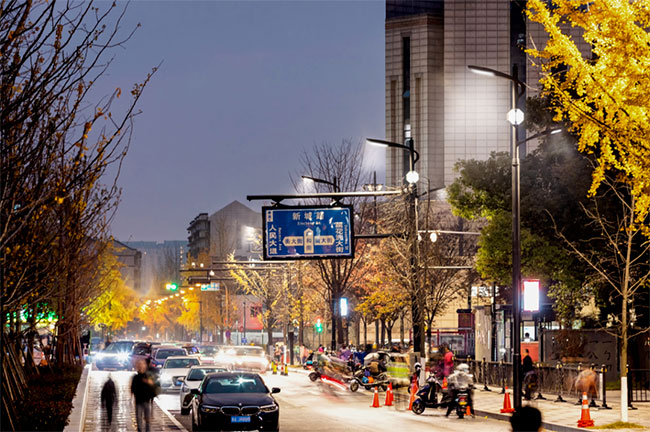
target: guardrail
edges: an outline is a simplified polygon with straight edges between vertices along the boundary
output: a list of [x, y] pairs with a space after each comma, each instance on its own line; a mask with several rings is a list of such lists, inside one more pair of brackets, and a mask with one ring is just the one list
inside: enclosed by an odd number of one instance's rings
[[631, 402], [650, 402], [650, 369], [628, 369], [628, 378], [629, 388], [628, 400]]
[[[580, 404], [580, 400], [583, 390], [579, 390], [576, 386], [578, 375], [586, 369], [592, 370], [596, 375], [595, 387], [590, 390], [588, 395], [591, 399], [590, 406], [609, 409], [606, 402], [606, 375], [607, 369], [605, 365], [598, 366], [594, 364], [566, 364], [559, 362], [555, 364], [536, 363], [535, 367], [538, 374], [538, 388], [537, 395], [532, 396], [537, 399], [545, 399], [555, 397], [555, 402], [565, 402], [574, 398], [576, 404]], [[504, 394], [506, 387], [512, 388], [513, 370], [512, 362], [496, 362], [466, 358], [465, 362], [470, 366], [470, 371], [474, 376], [476, 387], [485, 391], [499, 391]], [[646, 390], [643, 395], [650, 398], [650, 390]], [[597, 404], [595, 400], [599, 400], [601, 404]]]

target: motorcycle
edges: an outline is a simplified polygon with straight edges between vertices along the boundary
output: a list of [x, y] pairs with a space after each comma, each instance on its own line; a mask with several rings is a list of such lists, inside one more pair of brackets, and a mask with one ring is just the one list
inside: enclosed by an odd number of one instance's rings
[[382, 372], [373, 376], [365, 367], [354, 372], [350, 380], [350, 386], [349, 384], [350, 391], [355, 392], [362, 386], [367, 390], [370, 390], [378, 385], [383, 392], [388, 388], [389, 378], [387, 374]]
[[308, 374], [309, 378], [313, 383], [321, 378], [321, 374], [319, 370], [318, 369], [314, 369], [313, 371]]
[[466, 386], [457, 390], [456, 393], [455, 404], [456, 402], [456, 412], [459, 419], [463, 418], [466, 412], [467, 408], [469, 404], [469, 390]]
[[[422, 414], [426, 408], [444, 408], [448, 406], [450, 399], [448, 392], [442, 388], [442, 384], [436, 376], [432, 374], [428, 377], [425, 385], [420, 389], [418, 391], [412, 405], [412, 411], [418, 415]], [[439, 395], [442, 395], [439, 401]]]

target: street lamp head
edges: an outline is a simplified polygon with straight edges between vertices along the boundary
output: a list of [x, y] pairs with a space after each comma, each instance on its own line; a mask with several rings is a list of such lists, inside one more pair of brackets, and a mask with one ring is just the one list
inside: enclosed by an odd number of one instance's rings
[[388, 147], [388, 145], [380, 141], [369, 138], [366, 138], [366, 142], [367, 144], [375, 146], [384, 148]]
[[302, 175], [304, 176], [301, 176], [305, 185], [310, 185], [314, 183], [314, 180], [310, 177], [306, 176]]
[[507, 120], [513, 125], [520, 125], [524, 120], [524, 115], [523, 111], [517, 108], [513, 109], [511, 109], [507, 114]]
[[468, 69], [472, 72], [479, 75], [489, 76], [493, 77], [496, 76], [495, 72], [491, 69], [473, 65], [468, 65]]
[[419, 180], [419, 175], [417, 171], [409, 171], [406, 175], [406, 179], [409, 184], [414, 184], [418, 182]]
[[215, 276], [215, 272], [212, 270], [210, 270], [209, 275], [213, 277]]
[[430, 238], [431, 242], [434, 243], [436, 242], [438, 237], [436, 232], [434, 230], [432, 233], [431, 231]]

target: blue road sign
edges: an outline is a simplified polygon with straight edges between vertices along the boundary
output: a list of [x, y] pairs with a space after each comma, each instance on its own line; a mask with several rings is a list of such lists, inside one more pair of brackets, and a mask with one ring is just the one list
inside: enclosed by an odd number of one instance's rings
[[217, 282], [212, 282], [208, 284], [202, 284], [200, 288], [202, 292], [203, 291], [218, 291], [220, 288], [220, 284]]
[[352, 206], [329, 207], [325, 206], [299, 207], [284, 207], [280, 208], [266, 207], [262, 208], [264, 229], [263, 242], [264, 259], [279, 259], [283, 260], [317, 258], [348, 258], [354, 256]]

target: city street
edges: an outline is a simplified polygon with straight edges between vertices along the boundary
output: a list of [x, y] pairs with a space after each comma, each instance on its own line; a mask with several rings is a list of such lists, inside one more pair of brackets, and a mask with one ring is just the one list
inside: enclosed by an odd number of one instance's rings
[[[280, 405], [280, 426], [282, 431], [349, 431], [395, 432], [396, 427], [406, 431], [424, 431], [431, 430], [434, 424], [437, 431], [465, 431], [469, 428], [494, 431], [510, 431], [509, 423], [481, 418], [465, 418], [461, 420], [454, 415], [446, 418], [443, 410], [427, 410], [420, 416], [405, 411], [399, 412], [393, 407], [383, 407], [385, 393], [380, 393], [381, 408], [371, 408], [372, 393], [364, 391], [353, 393], [346, 391], [336, 391], [317, 382], [311, 382], [305, 373], [293, 372], [288, 376], [274, 375], [267, 373], [263, 377], [268, 387], [281, 387], [281, 391], [276, 397]], [[180, 411], [178, 394], [166, 394], [159, 397], [159, 404], [177, 418], [186, 429], [191, 430], [190, 416], [181, 416]]]

